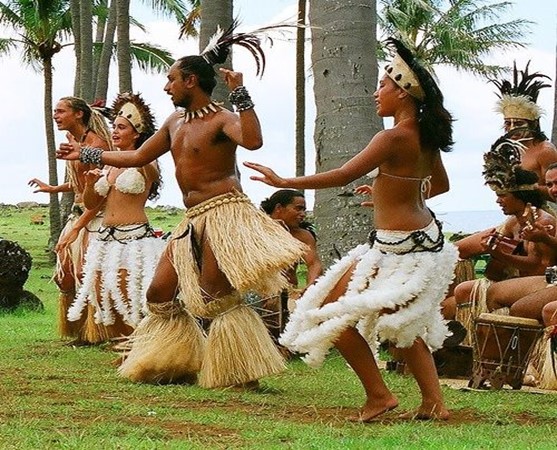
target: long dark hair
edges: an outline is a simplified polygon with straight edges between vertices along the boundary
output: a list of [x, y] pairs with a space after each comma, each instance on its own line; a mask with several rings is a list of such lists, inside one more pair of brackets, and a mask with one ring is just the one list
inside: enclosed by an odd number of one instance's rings
[[416, 76], [425, 94], [423, 102], [413, 97], [412, 97], [417, 104], [418, 110], [418, 122], [420, 134], [420, 142], [423, 147], [434, 150], [440, 150], [448, 153], [454, 143], [452, 135], [452, 127], [453, 117], [445, 108], [443, 104], [444, 98], [442, 93], [437, 84], [431, 75], [416, 59], [410, 50], [400, 41], [394, 38], [388, 38], [386, 41], [387, 46], [392, 46], [399, 55], [408, 65]]

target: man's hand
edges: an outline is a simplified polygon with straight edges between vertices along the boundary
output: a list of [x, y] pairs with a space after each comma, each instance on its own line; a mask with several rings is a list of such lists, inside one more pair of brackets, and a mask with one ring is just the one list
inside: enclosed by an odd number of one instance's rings
[[37, 188], [32, 192], [35, 193], [39, 193], [37, 192], [46, 193], [51, 193], [55, 192], [54, 187], [48, 184], [47, 184], [36, 178], [32, 178], [28, 183], [28, 185], [34, 188]]
[[79, 160], [81, 148], [79, 144], [72, 135], [68, 133], [67, 135], [68, 141], [67, 143], [61, 143], [56, 153], [56, 157], [59, 159], [68, 160]]
[[219, 70], [226, 85], [231, 91], [237, 87], [243, 85], [243, 74], [239, 72], [235, 72], [231, 70], [223, 68], [220, 68]]

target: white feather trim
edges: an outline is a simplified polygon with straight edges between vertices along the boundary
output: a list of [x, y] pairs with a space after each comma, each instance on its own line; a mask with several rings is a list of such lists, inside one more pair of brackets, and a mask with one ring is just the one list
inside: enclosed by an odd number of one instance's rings
[[115, 320], [115, 313], [119, 315], [126, 324], [136, 327], [145, 314], [146, 292], [166, 243], [163, 239], [152, 237], [146, 237], [141, 239], [131, 239], [123, 242], [117, 241], [103, 241], [96, 239], [92, 239], [88, 247], [83, 270], [83, 283], [74, 302], [68, 311], [68, 320], [74, 321], [80, 318], [89, 303], [94, 306], [95, 313], [95, 322], [107, 325], [113, 324]]
[[[449, 333], [440, 312], [440, 304], [453, 277], [458, 255], [456, 248], [451, 243], [445, 243], [443, 250], [435, 253], [421, 252], [400, 255], [382, 253], [366, 244], [357, 247], [334, 265], [297, 301], [297, 305], [280, 339], [281, 343], [296, 352], [305, 353], [304, 359], [309, 365], [316, 366], [320, 365], [337, 338], [346, 328], [356, 326], [372, 346], [378, 336], [380, 340], [389, 340], [399, 347], [408, 347], [420, 336], [431, 349], [439, 348]], [[334, 302], [322, 305], [323, 301], [340, 279], [356, 263], [355, 268], [345, 294]], [[391, 314], [380, 314], [385, 308], [397, 310]]]

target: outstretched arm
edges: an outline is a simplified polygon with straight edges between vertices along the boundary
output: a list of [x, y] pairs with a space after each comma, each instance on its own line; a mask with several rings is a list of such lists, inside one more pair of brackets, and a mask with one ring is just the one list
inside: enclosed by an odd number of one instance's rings
[[[103, 151], [100, 149], [93, 149], [98, 154], [100, 161], [100, 165], [109, 165], [115, 167], [142, 167], [160, 156], [170, 150], [171, 143], [168, 122], [174, 117], [174, 113], [167, 120], [163, 126], [136, 151]], [[57, 158], [67, 160], [81, 160], [88, 163], [92, 162], [96, 164], [96, 161], [84, 161], [84, 156], [87, 151], [87, 147], [81, 148], [77, 142], [62, 143], [57, 153]]]
[[46, 193], [52, 193], [71, 192], [72, 190], [70, 183], [65, 183], [61, 185], [54, 186], [46, 183], [36, 178], [32, 178], [28, 183], [29, 187], [30, 186], [36, 189], [32, 193], [39, 193], [37, 192]]
[[393, 130], [386, 130], [377, 134], [364, 149], [339, 168], [312, 175], [290, 178], [283, 178], [279, 176], [271, 169], [265, 166], [251, 162], [245, 162], [244, 165], [261, 173], [263, 176], [251, 176], [250, 179], [263, 182], [269, 185], [281, 188], [308, 189], [318, 189], [344, 186], [370, 172], [389, 158], [390, 154], [396, 147], [392, 145], [392, 140]]

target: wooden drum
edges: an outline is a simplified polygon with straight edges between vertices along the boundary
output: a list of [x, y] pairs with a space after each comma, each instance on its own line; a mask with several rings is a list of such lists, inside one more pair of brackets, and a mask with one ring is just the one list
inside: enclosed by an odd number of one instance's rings
[[537, 341], [543, 335], [543, 327], [537, 320], [510, 316], [505, 316], [487, 313], [482, 313], [474, 321], [474, 328], [475, 336], [473, 347], [473, 362], [472, 377], [469, 382], [468, 386], [474, 388], [484, 387], [485, 381], [489, 381], [490, 389], [501, 389], [504, 384], [508, 384], [514, 389], [521, 389], [523, 382], [523, 378], [533, 349]]

